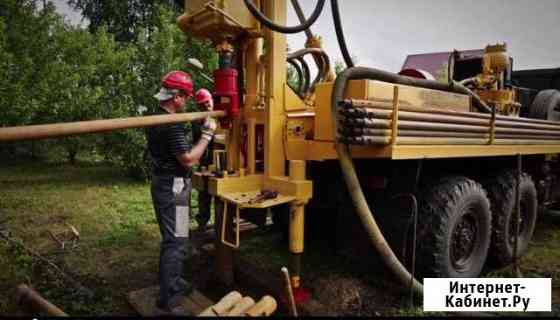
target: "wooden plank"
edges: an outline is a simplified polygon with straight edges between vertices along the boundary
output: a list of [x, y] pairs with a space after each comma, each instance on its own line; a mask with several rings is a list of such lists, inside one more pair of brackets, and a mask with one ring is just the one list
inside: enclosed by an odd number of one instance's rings
[[210, 306], [214, 305], [214, 302], [196, 290], [194, 290], [192, 294], [190, 296], [191, 299], [201, 307], [202, 307], [203, 310], [209, 307]]
[[[162, 311], [156, 307], [156, 301], [159, 291], [159, 285], [150, 287], [131, 292], [128, 295], [128, 302], [135, 310], [139, 314], [144, 317], [162, 316]], [[209, 306], [214, 303], [195, 289], [190, 295], [184, 297], [180, 302], [180, 306], [174, 309], [174, 314], [178, 315], [189, 316], [196, 315], [201, 312]]]

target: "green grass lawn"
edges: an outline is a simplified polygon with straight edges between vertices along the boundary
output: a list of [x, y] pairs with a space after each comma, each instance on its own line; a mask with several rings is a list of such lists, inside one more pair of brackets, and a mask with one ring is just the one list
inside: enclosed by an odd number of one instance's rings
[[[151, 201], [149, 184], [129, 179], [117, 170], [103, 165], [82, 163], [76, 166], [56, 163], [29, 162], [0, 165], [0, 229], [8, 229], [12, 236], [57, 264], [96, 293], [93, 298], [85, 297], [50, 268], [33, 258], [23, 250], [0, 240], [0, 301], [0, 315], [16, 314], [16, 309], [10, 295], [17, 284], [24, 283], [31, 284], [42, 294], [70, 314], [80, 315], [126, 314], [130, 312], [124, 296], [130, 291], [155, 284], [158, 261], [160, 236]], [[77, 248], [61, 250], [49, 234], [49, 230], [61, 238], [69, 235], [69, 224], [81, 232]]]
[[[27, 161], [0, 165], [0, 230], [8, 230], [12, 236], [57, 264], [94, 293], [94, 297], [87, 297], [50, 268], [21, 249], [0, 239], [0, 292], [0, 315], [16, 315], [19, 309], [14, 305], [13, 290], [20, 283], [32, 284], [41, 294], [73, 316], [134, 315], [126, 300], [126, 295], [131, 291], [156, 284], [160, 235], [153, 211], [148, 184], [130, 179], [116, 169], [97, 163], [80, 163], [76, 166], [52, 162]], [[382, 293], [370, 296], [363, 303], [373, 311], [385, 310], [380, 314], [423, 315], [418, 309], [402, 310], [406, 296], [396, 291], [394, 282], [379, 270], [370, 270], [368, 265], [344, 259], [317, 245], [317, 241], [306, 241], [306, 251], [303, 262], [304, 278], [308, 286], [320, 294], [321, 287], [313, 284], [330, 277], [345, 283], [356, 276], [361, 283]], [[553, 311], [560, 302], [560, 216], [548, 215], [540, 218], [528, 255], [522, 260], [522, 270], [527, 277], [551, 277], [553, 285]], [[258, 234], [243, 241], [241, 253], [269, 272], [277, 272], [288, 260], [287, 246], [279, 238], [279, 234]], [[61, 250], [49, 235], [49, 231], [61, 236], [69, 233], [69, 225], [75, 226], [81, 234], [77, 247]], [[485, 276], [509, 276], [508, 268]], [[192, 208], [196, 211], [196, 200]]]

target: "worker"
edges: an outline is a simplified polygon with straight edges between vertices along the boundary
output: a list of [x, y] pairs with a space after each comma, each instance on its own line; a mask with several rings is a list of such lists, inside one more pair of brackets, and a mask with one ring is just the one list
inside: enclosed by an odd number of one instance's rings
[[[206, 228], [211, 216], [210, 207], [211, 209], [211, 195], [205, 190], [199, 190], [198, 195], [198, 204], [199, 212], [195, 219], [196, 219], [198, 226], [197, 232], [202, 232], [206, 231]], [[212, 111], [214, 107], [213, 99], [211, 93], [206, 89], [200, 89], [195, 93], [195, 98], [199, 111]], [[213, 146], [213, 140], [212, 140], [200, 160], [201, 171], [205, 169], [201, 167], [209, 168], [207, 167], [212, 164]], [[201, 123], [193, 122], [193, 137], [195, 140], [199, 139], [202, 133], [201, 130]]]
[[[217, 126], [216, 121], [208, 116], [201, 127], [201, 137], [193, 147], [190, 133], [183, 124], [174, 124], [162, 125], [150, 128], [147, 133], [148, 147], [152, 161], [152, 175], [151, 192], [154, 209], [162, 237], [159, 262], [159, 282], [160, 286], [159, 297], [156, 301], [156, 306], [166, 312], [172, 312], [173, 308], [177, 307], [183, 295], [188, 295], [193, 288], [182, 276], [189, 227], [188, 223], [189, 215], [189, 201], [187, 197], [190, 192], [190, 171], [203, 155], [209, 143], [212, 139]], [[190, 75], [181, 71], [172, 71], [163, 77], [160, 91], [154, 96], [159, 102], [158, 114], [174, 114], [184, 110], [187, 100], [193, 97], [193, 83]]]

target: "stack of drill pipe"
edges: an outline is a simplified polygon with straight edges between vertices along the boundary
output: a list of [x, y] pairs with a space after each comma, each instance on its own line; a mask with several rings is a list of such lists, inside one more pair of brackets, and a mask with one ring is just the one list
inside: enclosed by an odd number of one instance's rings
[[229, 317], [244, 316], [255, 317], [270, 316], [276, 310], [277, 306], [276, 300], [270, 296], [265, 296], [257, 303], [250, 297], [243, 297], [238, 291], [232, 291], [221, 299], [218, 303], [206, 309], [197, 316], [202, 317], [222, 317], [226, 316]]
[[[489, 114], [414, 107], [404, 104], [398, 110], [398, 133], [396, 143], [402, 145], [486, 145], [490, 143], [501, 145], [519, 145], [560, 144], [560, 122], [523, 118], [518, 118], [496, 115], [495, 120], [494, 139], [491, 139], [492, 123], [493, 116]], [[364, 100], [344, 100], [339, 111], [339, 138], [343, 143], [355, 145], [387, 145], [392, 143], [392, 126], [393, 104], [388, 102], [380, 102]]]

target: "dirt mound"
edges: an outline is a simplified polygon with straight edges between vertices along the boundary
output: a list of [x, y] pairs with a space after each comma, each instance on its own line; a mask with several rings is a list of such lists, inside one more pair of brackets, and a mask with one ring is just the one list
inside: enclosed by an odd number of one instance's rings
[[358, 279], [334, 275], [326, 278], [320, 279], [314, 284], [314, 294], [321, 303], [328, 307], [330, 312], [334, 315], [363, 315], [368, 299], [371, 294], [371, 288]]

